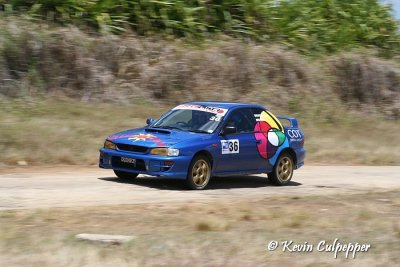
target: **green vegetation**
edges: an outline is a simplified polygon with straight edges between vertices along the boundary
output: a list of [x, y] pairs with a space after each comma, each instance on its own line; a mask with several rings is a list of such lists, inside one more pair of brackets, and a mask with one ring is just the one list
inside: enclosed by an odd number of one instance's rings
[[0, 0], [0, 5], [3, 1], [6, 14], [26, 14], [34, 18], [65, 24], [94, 27], [102, 31], [121, 32], [131, 29], [141, 35], [152, 35], [156, 33], [169, 36], [204, 38], [220, 33], [252, 40], [277, 42], [299, 50], [305, 54], [324, 53], [329, 53], [355, 47], [373, 47], [381, 49], [385, 54], [390, 54], [399, 48], [400, 39], [398, 29], [398, 23], [391, 15], [389, 6], [384, 5], [377, 0], [349, 0], [345, 1], [333, 0], [225, 0], [189, 0], [69, 0], [65, 1], [55, 0], [18, 0], [4, 1]]

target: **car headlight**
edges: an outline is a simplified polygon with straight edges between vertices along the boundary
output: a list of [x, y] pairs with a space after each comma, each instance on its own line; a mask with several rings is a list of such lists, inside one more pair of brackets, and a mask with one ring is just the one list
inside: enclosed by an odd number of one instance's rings
[[116, 145], [112, 142], [108, 140], [106, 140], [104, 144], [104, 148], [111, 149], [115, 150], [116, 149]]
[[173, 148], [154, 148], [150, 150], [150, 154], [157, 155], [174, 156], [178, 156], [179, 154], [179, 149]]
[[168, 148], [168, 156], [179, 156], [179, 149], [173, 148]]

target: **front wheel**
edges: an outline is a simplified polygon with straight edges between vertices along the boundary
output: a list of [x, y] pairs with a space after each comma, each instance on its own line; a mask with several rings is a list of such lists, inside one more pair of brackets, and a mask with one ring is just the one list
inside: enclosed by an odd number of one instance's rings
[[192, 161], [189, 168], [186, 182], [187, 182], [188, 187], [191, 189], [199, 190], [204, 189], [207, 185], [210, 179], [211, 173], [211, 166], [209, 161], [207, 157], [206, 157], [202, 155], [195, 157]]
[[135, 179], [138, 175], [138, 173], [132, 173], [121, 171], [113, 170], [116, 176], [121, 179], [124, 180]]
[[283, 152], [279, 157], [271, 173], [268, 173], [268, 179], [274, 184], [280, 186], [285, 185], [289, 183], [293, 175], [294, 169], [294, 162], [292, 156], [288, 153]]

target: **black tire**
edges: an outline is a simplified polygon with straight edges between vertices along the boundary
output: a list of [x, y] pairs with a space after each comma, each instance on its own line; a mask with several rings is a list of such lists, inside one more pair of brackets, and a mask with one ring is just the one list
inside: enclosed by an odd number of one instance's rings
[[292, 157], [289, 153], [285, 152], [283, 152], [279, 157], [271, 173], [268, 173], [268, 177], [269, 181], [275, 185], [280, 186], [286, 185], [289, 184], [294, 172], [294, 161]]
[[189, 189], [197, 190], [201, 190], [205, 188], [207, 185], [210, 179], [211, 175], [211, 165], [209, 160], [206, 156], [202, 155], [199, 155], [194, 158], [191, 163], [189, 167], [186, 182]]
[[123, 180], [127, 180], [134, 179], [138, 176], [138, 173], [133, 173], [121, 171], [113, 170], [116, 176], [121, 179]]

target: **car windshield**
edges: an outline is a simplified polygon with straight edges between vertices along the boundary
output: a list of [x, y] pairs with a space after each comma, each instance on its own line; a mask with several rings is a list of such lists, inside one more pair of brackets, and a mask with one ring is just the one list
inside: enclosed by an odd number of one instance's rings
[[173, 109], [169, 112], [163, 116], [151, 126], [152, 128], [175, 129], [185, 131], [197, 132], [202, 133], [213, 133], [216, 129], [222, 120], [227, 111], [226, 109], [210, 107], [199, 105], [180, 105]]

